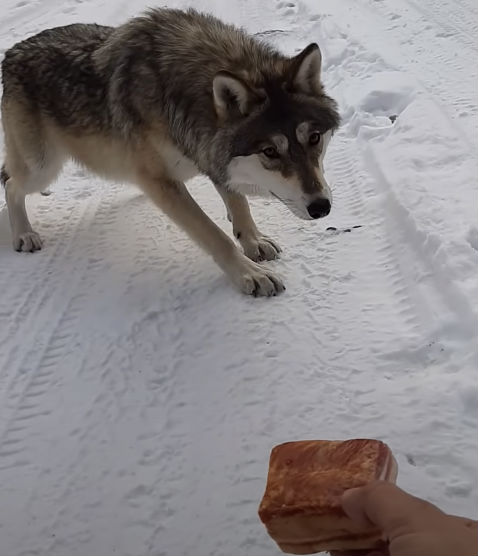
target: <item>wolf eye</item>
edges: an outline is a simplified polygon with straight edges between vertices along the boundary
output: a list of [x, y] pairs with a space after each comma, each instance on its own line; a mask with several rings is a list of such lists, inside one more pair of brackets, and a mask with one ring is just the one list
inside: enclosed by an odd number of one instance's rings
[[319, 142], [321, 137], [320, 133], [316, 132], [314, 132], [310, 134], [309, 139], [309, 144], [312, 145], [317, 145]]
[[262, 150], [262, 152], [269, 158], [279, 158], [279, 154], [275, 148], [273, 147], [267, 147]]

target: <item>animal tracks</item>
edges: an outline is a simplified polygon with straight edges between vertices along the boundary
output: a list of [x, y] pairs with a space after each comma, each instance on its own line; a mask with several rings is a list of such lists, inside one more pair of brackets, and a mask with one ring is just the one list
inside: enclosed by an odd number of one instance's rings
[[280, 12], [282, 15], [287, 16], [294, 15], [298, 13], [298, 6], [296, 2], [293, 2], [280, 0], [276, 2], [276, 7]]

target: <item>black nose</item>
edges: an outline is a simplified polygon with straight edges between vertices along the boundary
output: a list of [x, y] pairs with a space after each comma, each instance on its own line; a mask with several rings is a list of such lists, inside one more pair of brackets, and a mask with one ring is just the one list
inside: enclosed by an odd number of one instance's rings
[[331, 208], [331, 204], [329, 200], [324, 198], [313, 201], [309, 206], [308, 204], [307, 210], [310, 216], [314, 219], [321, 218], [329, 214]]

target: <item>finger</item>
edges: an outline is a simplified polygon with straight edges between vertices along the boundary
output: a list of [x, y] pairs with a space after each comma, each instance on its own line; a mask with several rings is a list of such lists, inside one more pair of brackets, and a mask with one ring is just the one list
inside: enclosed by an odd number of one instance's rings
[[392, 540], [398, 535], [410, 533], [429, 527], [438, 520], [442, 519], [445, 514], [436, 507], [425, 501], [410, 495], [393, 484], [385, 482], [376, 482], [364, 487], [351, 489], [345, 492], [342, 498], [342, 505], [344, 510], [351, 519], [364, 525], [374, 524], [383, 532], [385, 538]]

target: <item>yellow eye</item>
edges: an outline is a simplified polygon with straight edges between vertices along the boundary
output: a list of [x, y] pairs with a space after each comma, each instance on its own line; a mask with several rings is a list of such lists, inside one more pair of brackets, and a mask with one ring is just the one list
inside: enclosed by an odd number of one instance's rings
[[316, 132], [314, 132], [310, 134], [309, 139], [309, 144], [312, 145], [317, 145], [319, 142], [321, 137], [320, 133]]
[[269, 158], [279, 158], [279, 154], [275, 148], [273, 147], [267, 147], [262, 150], [262, 152]]

